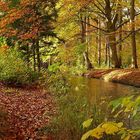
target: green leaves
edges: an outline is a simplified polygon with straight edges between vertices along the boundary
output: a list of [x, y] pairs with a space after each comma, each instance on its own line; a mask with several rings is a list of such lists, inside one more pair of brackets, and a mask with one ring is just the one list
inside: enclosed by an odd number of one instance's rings
[[60, 63], [55, 63], [51, 65], [48, 67], [48, 69], [49, 71], [54, 73], [58, 71], [60, 66]]
[[85, 121], [84, 121], [82, 125], [83, 125], [83, 128], [87, 128], [92, 125], [91, 124], [93, 121], [93, 119], [89, 119]]
[[11, 0], [11, 6], [10, 4], [11, 9], [12, 7], [16, 7], [20, 2], [22, 0]]
[[114, 116], [115, 118], [119, 116], [121, 113], [125, 113], [129, 119], [130, 115], [133, 119], [137, 114], [138, 110], [140, 110], [140, 96], [137, 97], [137, 98], [132, 95], [132, 96], [121, 98], [118, 99], [110, 102], [109, 106], [112, 108], [112, 113], [115, 113], [116, 110], [117, 112]]
[[[112, 121], [103, 122], [96, 127], [88, 131], [82, 136], [81, 140], [86, 140], [90, 137], [92, 137], [100, 140], [101, 139], [107, 138], [111, 136], [112, 140], [113, 138], [113, 136], [120, 138], [122, 140], [135, 140], [138, 135], [139, 137], [140, 131], [140, 130], [135, 128], [136, 129], [130, 129], [124, 126], [124, 125], [126, 122], [126, 117], [125, 119], [125, 123], [121, 122], [117, 123], [115, 120], [119, 118], [117, 117], [122, 117], [122, 114], [125, 118], [127, 115], [127, 119], [130, 121], [131, 120], [136, 121], [134, 120], [139, 120], [139, 116], [140, 116], [139, 112], [140, 108], [140, 96], [137, 97], [133, 95], [131, 96], [129, 96], [121, 98], [115, 100], [110, 102], [108, 106], [112, 108], [112, 111], [110, 112], [114, 113], [114, 121], [110, 120]], [[93, 119], [90, 119], [82, 123], [83, 127], [83, 128], [87, 128], [92, 125], [91, 124], [93, 121]], [[131, 125], [130, 123], [129, 125]]]

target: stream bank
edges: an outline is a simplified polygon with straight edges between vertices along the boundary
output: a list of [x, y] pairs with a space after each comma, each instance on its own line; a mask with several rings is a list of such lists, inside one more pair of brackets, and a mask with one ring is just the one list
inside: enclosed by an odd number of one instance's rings
[[89, 78], [91, 78], [102, 79], [108, 82], [114, 82], [127, 85], [138, 87], [140, 87], [140, 70], [138, 69], [95, 69], [97, 70], [93, 70], [88, 72], [82, 75]]

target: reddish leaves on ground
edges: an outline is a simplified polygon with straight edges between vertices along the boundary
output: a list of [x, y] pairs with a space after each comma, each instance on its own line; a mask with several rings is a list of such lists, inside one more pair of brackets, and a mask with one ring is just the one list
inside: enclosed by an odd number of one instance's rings
[[46, 125], [47, 125], [55, 111], [54, 108], [53, 100], [50, 94], [45, 91], [37, 89], [33, 90], [34, 89], [28, 90], [30, 89], [19, 89], [7, 88], [1, 87], [0, 90], [0, 107], [5, 109], [8, 114], [7, 117], [8, 117], [7, 122], [9, 125], [7, 136], [9, 133], [9, 140], [13, 139], [25, 140], [26, 139], [37, 139], [37, 133], [38, 129]]
[[84, 74], [82, 75], [86, 77], [93, 78], [104, 79], [106, 81], [110, 81], [123, 84], [139, 87], [140, 87], [140, 70], [138, 69], [97, 69], [99, 70], [94, 70]]

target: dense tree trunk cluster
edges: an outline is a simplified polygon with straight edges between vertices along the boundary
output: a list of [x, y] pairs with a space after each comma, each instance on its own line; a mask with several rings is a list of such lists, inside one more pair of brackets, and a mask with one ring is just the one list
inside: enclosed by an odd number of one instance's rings
[[[132, 66], [134, 68], [138, 68], [137, 55], [136, 34], [139, 29], [139, 28], [135, 26], [136, 22], [136, 17], [140, 16], [139, 15], [140, 9], [139, 11], [138, 5], [140, 5], [140, 3], [135, 1], [135, 0], [128, 1], [122, 0], [117, 1], [111, 0], [97, 0], [95, 1], [91, 1], [87, 4], [81, 2], [82, 7], [81, 5], [80, 11], [77, 7], [77, 11], [75, 13], [76, 16], [71, 16], [72, 21], [78, 22], [81, 33], [81, 43], [86, 45], [84, 46], [88, 47], [87, 39], [89, 34], [94, 34], [96, 33], [93, 38], [97, 38], [97, 49], [98, 65], [101, 66], [102, 62], [103, 56], [105, 53], [105, 58], [104, 63], [110, 67], [119, 68], [123, 67], [123, 61], [122, 57], [123, 47], [123, 42], [125, 42], [130, 36], [131, 44], [130, 42], [131, 47]], [[90, 59], [88, 56], [88, 52], [86, 52], [87, 54], [88, 59], [84, 59], [90, 61]], [[105, 49], [104, 53], [102, 50], [105, 48]]]

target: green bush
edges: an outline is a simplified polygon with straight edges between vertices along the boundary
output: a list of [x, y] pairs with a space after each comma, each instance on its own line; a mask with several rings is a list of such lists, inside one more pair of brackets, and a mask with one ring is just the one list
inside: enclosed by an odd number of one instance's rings
[[5, 84], [18, 85], [22, 85], [31, 84], [31, 83], [36, 81], [39, 77], [39, 74], [32, 71], [23, 60], [21, 57], [20, 53], [15, 49], [9, 49], [5, 50], [1, 49], [0, 52], [0, 81], [4, 83]]

